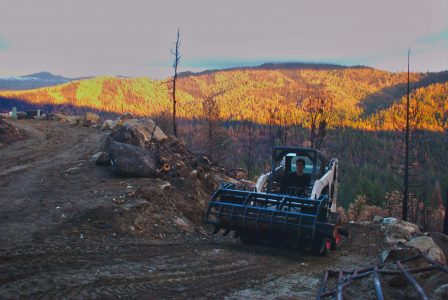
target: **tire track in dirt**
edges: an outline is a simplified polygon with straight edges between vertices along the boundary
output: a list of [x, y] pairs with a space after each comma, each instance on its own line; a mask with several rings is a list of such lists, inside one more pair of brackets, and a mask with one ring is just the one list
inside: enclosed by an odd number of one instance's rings
[[188, 291], [189, 296], [205, 297], [209, 293], [213, 293], [217, 286], [224, 290], [247, 283], [249, 279], [261, 279], [270, 273], [287, 272], [287, 263], [292, 264], [290, 259], [271, 257], [243, 248], [234, 248], [237, 244], [212, 244], [205, 242], [183, 243], [176, 245], [163, 245], [157, 246], [135, 245], [133, 249], [120, 248], [108, 251], [104, 248], [75, 251], [62, 250], [37, 254], [22, 254], [14, 256], [0, 256], [0, 298], [28, 297], [33, 298], [47, 297], [52, 298], [108, 298], [120, 295], [128, 297], [154, 297], [183, 298], [183, 292]]
[[[254, 290], [260, 295], [266, 294], [265, 282], [274, 282], [277, 287], [285, 284], [284, 277], [293, 274], [287, 281], [291, 290], [297, 287], [295, 280], [302, 280], [303, 276], [314, 282], [327, 267], [345, 267], [367, 262], [372, 252], [372, 242], [382, 238], [376, 232], [362, 230], [360, 235], [354, 235], [364, 243], [349, 243], [344, 246], [361, 255], [340, 256], [334, 253], [324, 258], [317, 258], [302, 252], [274, 249], [257, 245], [244, 245], [229, 238], [217, 237], [210, 238], [197, 232], [189, 233], [173, 230], [173, 236], [167, 236], [162, 240], [155, 240], [143, 232], [131, 231], [115, 231], [117, 227], [112, 227], [117, 212], [124, 212], [124, 205], [118, 205], [111, 200], [125, 193], [129, 181], [113, 177], [107, 168], [97, 167], [87, 159], [97, 151], [102, 134], [99, 130], [69, 126], [55, 122], [20, 121], [16, 123], [29, 133], [29, 138], [1, 149], [0, 171], [15, 169], [0, 176], [0, 206], [0, 299], [35, 298], [169, 298], [173, 299], [196, 298], [222, 298], [227, 295], [237, 298], [242, 295], [254, 295]], [[129, 204], [153, 204], [141, 199], [128, 198]], [[137, 182], [134, 178], [132, 185], [153, 184], [152, 180]], [[106, 229], [95, 226], [96, 222], [103, 222], [111, 226]], [[154, 210], [142, 211], [149, 215]], [[314, 293], [312, 285], [307, 292]], [[234, 291], [246, 291], [240, 295]]]
[[[29, 241], [33, 238], [33, 233], [50, 225], [55, 222], [54, 211], [50, 210], [58, 205], [52, 195], [60, 192], [64, 198], [63, 192], [67, 189], [67, 185], [61, 179], [61, 173], [81, 157], [85, 157], [97, 150], [101, 134], [99, 130], [91, 128], [73, 127], [53, 121], [20, 120], [9, 122], [27, 133], [28, 138], [5, 147], [0, 150], [1, 159], [0, 164], [0, 189], [1, 199], [0, 224], [2, 231], [0, 238], [0, 244], [11, 245]], [[75, 193], [81, 191], [74, 189]]]

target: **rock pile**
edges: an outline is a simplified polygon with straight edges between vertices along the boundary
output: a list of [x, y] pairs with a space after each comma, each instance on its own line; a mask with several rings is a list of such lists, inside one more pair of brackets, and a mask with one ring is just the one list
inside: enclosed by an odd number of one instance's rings
[[76, 125], [87, 127], [97, 127], [100, 121], [100, 116], [94, 113], [90, 112], [86, 112], [84, 116], [74, 115], [57, 114], [49, 115], [49, 118], [51, 118], [61, 122], [66, 123], [73, 126], [78, 126]]
[[94, 156], [97, 164], [104, 165], [111, 165], [114, 175], [125, 177], [139, 177], [182, 178], [194, 177], [208, 181], [210, 189], [215, 189], [219, 181], [223, 180], [236, 181], [231, 178], [224, 175], [218, 167], [212, 166], [211, 162], [193, 154], [181, 143], [175, 137], [169, 137], [150, 119], [135, 119], [129, 114], [125, 114], [114, 121], [108, 120], [104, 122], [102, 129], [110, 129], [110, 133], [106, 135], [100, 148], [101, 151]]
[[101, 152], [95, 155], [97, 164], [104, 165], [111, 165], [114, 175], [125, 177], [153, 177], [161, 171], [169, 171], [162, 168], [167, 168], [171, 169], [171, 165], [167, 167], [161, 156], [161, 149], [167, 148], [168, 137], [163, 132], [151, 119], [135, 119], [129, 114], [125, 114], [114, 121], [106, 120], [102, 127], [102, 131], [106, 127], [113, 130], [105, 137], [100, 148]]
[[383, 232], [385, 237], [385, 243], [391, 246], [391, 250], [384, 251], [381, 257], [382, 261], [401, 259], [413, 254], [423, 253], [432, 259], [442, 264], [447, 264], [446, 258], [448, 254], [448, 238], [442, 234], [438, 233], [422, 233], [416, 224], [399, 220], [395, 218], [384, 218], [378, 217], [373, 220], [381, 224], [380, 228]]
[[132, 200], [136, 205], [136, 209], [129, 208], [132, 202], [119, 204], [122, 214], [120, 218], [123, 230], [129, 229], [136, 233], [146, 233], [158, 238], [180, 231], [188, 233], [200, 229], [202, 218], [211, 195], [222, 181], [238, 183], [235, 179], [228, 177], [222, 169], [214, 165], [201, 155], [196, 155], [189, 151], [186, 146], [173, 137], [166, 135], [151, 119], [136, 119], [127, 114], [114, 121], [106, 121], [103, 125], [103, 130], [107, 125], [109, 132], [103, 138], [99, 152], [91, 158], [97, 164], [109, 167], [115, 177], [122, 178], [127, 181], [132, 181], [132, 186], [136, 189]]

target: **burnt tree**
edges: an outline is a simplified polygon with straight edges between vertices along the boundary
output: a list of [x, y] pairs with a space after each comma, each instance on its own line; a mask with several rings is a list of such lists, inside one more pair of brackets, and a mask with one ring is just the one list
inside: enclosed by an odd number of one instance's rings
[[443, 230], [443, 234], [448, 235], [448, 191], [447, 189], [445, 204], [445, 212]]
[[[424, 163], [426, 162], [427, 156], [422, 146], [423, 142], [423, 133], [420, 129], [420, 125], [422, 121], [422, 115], [419, 100], [415, 97], [411, 97], [410, 92], [410, 80], [409, 63], [410, 49], [408, 52], [408, 72], [407, 95], [405, 101], [401, 101], [392, 107], [392, 120], [397, 133], [396, 151], [392, 156], [391, 166], [394, 173], [403, 179], [402, 194], [402, 219], [405, 221], [409, 220], [413, 222], [418, 223], [425, 213], [422, 211], [419, 217], [419, 207], [426, 207], [422, 200], [426, 195], [426, 190], [427, 182], [424, 172]], [[411, 198], [416, 199], [413, 203], [409, 203]]]
[[223, 160], [225, 156], [226, 151], [229, 145], [229, 141], [226, 130], [220, 125], [220, 107], [218, 102], [216, 98], [220, 95], [224, 93], [224, 91], [218, 91], [220, 92], [211, 93], [205, 96], [204, 100], [202, 102], [202, 106], [203, 120], [205, 132], [206, 148], [207, 153], [216, 161], [223, 165]]
[[306, 115], [305, 118], [306, 125], [308, 125], [310, 129], [310, 136], [311, 148], [316, 149], [321, 148], [325, 140], [327, 128], [333, 117], [332, 115], [334, 106], [334, 101], [323, 85], [317, 85], [313, 86], [308, 86], [306, 89], [305, 95], [302, 101], [298, 101], [298, 105], [301, 106]]
[[180, 29], [178, 29], [177, 33], [177, 37], [175, 45], [175, 48], [171, 50], [172, 55], [174, 56], [173, 67], [174, 71], [174, 75], [172, 81], [172, 118], [173, 134], [177, 137], [176, 113], [176, 83], [178, 75], [177, 72], [181, 57], [180, 52]]

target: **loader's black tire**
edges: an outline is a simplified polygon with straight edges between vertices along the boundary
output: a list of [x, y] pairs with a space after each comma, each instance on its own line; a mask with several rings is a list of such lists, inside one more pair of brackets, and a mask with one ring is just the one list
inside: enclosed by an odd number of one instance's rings
[[241, 233], [240, 238], [241, 242], [245, 243], [246, 244], [257, 244], [259, 242], [259, 238], [254, 234], [246, 233]]
[[335, 224], [335, 226], [333, 232], [333, 237], [331, 240], [331, 245], [330, 249], [332, 250], [336, 250], [338, 247], [341, 241], [341, 236], [338, 230], [340, 228], [341, 224], [341, 218], [339, 213], [331, 212], [329, 218], [328, 222], [331, 224]]
[[330, 212], [329, 219], [328, 218], [328, 223], [339, 225], [341, 222], [341, 218], [339, 213], [335, 212]]
[[314, 255], [321, 256], [326, 256], [329, 252], [330, 249], [329, 248], [327, 243], [327, 239], [323, 238], [316, 238], [312, 243], [312, 252]]
[[333, 250], [337, 250], [339, 246], [341, 241], [341, 237], [340, 233], [337, 232], [336, 234], [336, 238], [332, 238], [331, 241], [331, 248], [329, 249]]

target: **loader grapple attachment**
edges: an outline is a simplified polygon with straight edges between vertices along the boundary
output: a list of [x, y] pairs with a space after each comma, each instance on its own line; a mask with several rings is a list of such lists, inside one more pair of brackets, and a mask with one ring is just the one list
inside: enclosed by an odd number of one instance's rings
[[334, 237], [335, 228], [335, 224], [329, 223], [329, 217], [330, 211], [328, 197], [323, 196], [317, 200], [300, 197], [280, 194], [260, 193], [235, 189], [235, 186], [231, 184], [224, 184], [217, 190], [209, 204], [206, 217], [206, 223], [211, 224], [215, 226], [215, 232], [224, 229], [226, 233], [233, 230], [237, 236], [245, 234], [257, 235], [265, 237], [282, 238], [287, 238], [295, 240], [300, 243], [304, 241], [310, 241], [320, 243], [323, 241], [325, 243]]

